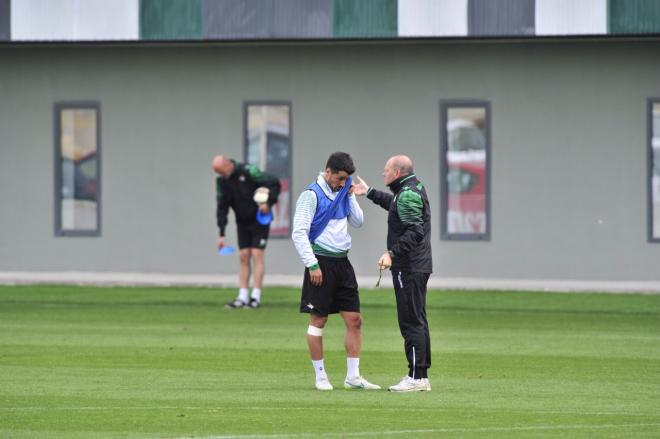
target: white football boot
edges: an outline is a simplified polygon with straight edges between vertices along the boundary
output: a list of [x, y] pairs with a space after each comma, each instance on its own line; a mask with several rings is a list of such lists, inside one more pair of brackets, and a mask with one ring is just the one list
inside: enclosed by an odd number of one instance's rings
[[354, 377], [346, 377], [344, 384], [345, 389], [359, 389], [374, 390], [378, 390], [382, 388], [380, 386], [369, 382], [361, 376]]

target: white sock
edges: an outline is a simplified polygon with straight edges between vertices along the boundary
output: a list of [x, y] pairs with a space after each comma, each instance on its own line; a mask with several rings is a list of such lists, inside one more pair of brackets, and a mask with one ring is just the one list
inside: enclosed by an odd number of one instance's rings
[[357, 358], [347, 357], [347, 378], [353, 378], [359, 376], [359, 358]]
[[240, 288], [239, 291], [239, 295], [238, 293], [237, 299], [242, 301], [244, 303], [248, 303], [248, 288]]
[[313, 366], [315, 370], [316, 378], [317, 381], [321, 378], [327, 378], [327, 375], [324, 366], [324, 360], [322, 359], [320, 360], [312, 360]]
[[252, 289], [251, 298], [257, 300], [255, 301], [260, 302], [261, 293], [261, 289], [259, 288], [254, 288]]

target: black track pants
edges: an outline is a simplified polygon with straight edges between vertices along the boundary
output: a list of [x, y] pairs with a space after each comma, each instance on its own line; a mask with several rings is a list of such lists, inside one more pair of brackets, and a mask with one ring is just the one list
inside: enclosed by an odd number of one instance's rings
[[431, 365], [431, 351], [429, 329], [425, 311], [427, 284], [430, 273], [396, 272], [392, 271], [396, 298], [398, 319], [400, 331], [404, 339], [404, 346], [410, 372], [416, 375], [420, 368], [425, 378], [426, 371]]

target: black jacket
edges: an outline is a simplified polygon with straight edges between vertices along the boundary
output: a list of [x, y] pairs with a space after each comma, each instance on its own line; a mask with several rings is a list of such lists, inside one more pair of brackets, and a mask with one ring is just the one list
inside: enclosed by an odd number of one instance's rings
[[368, 198], [388, 211], [387, 249], [392, 253], [392, 271], [432, 273], [431, 228], [431, 221], [430, 208], [427, 195], [423, 185], [413, 174], [402, 177], [392, 182], [389, 186], [394, 195], [373, 189], [366, 194]]
[[276, 203], [280, 192], [280, 183], [278, 178], [261, 171], [255, 165], [238, 163], [233, 160], [235, 168], [233, 174], [227, 179], [219, 176], [216, 180], [217, 209], [216, 213], [220, 236], [224, 236], [227, 223], [227, 218], [229, 207], [233, 208], [237, 223], [247, 225], [257, 224], [256, 217], [258, 207], [253, 198], [255, 190], [260, 187], [265, 187], [270, 190], [267, 204], [272, 207]]

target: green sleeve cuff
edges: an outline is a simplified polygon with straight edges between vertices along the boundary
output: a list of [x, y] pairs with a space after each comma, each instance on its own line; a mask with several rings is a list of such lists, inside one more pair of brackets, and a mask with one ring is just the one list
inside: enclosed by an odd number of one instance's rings
[[311, 271], [313, 271], [319, 269], [320, 269], [320, 267], [318, 263], [316, 263], [311, 266], [307, 268]]

